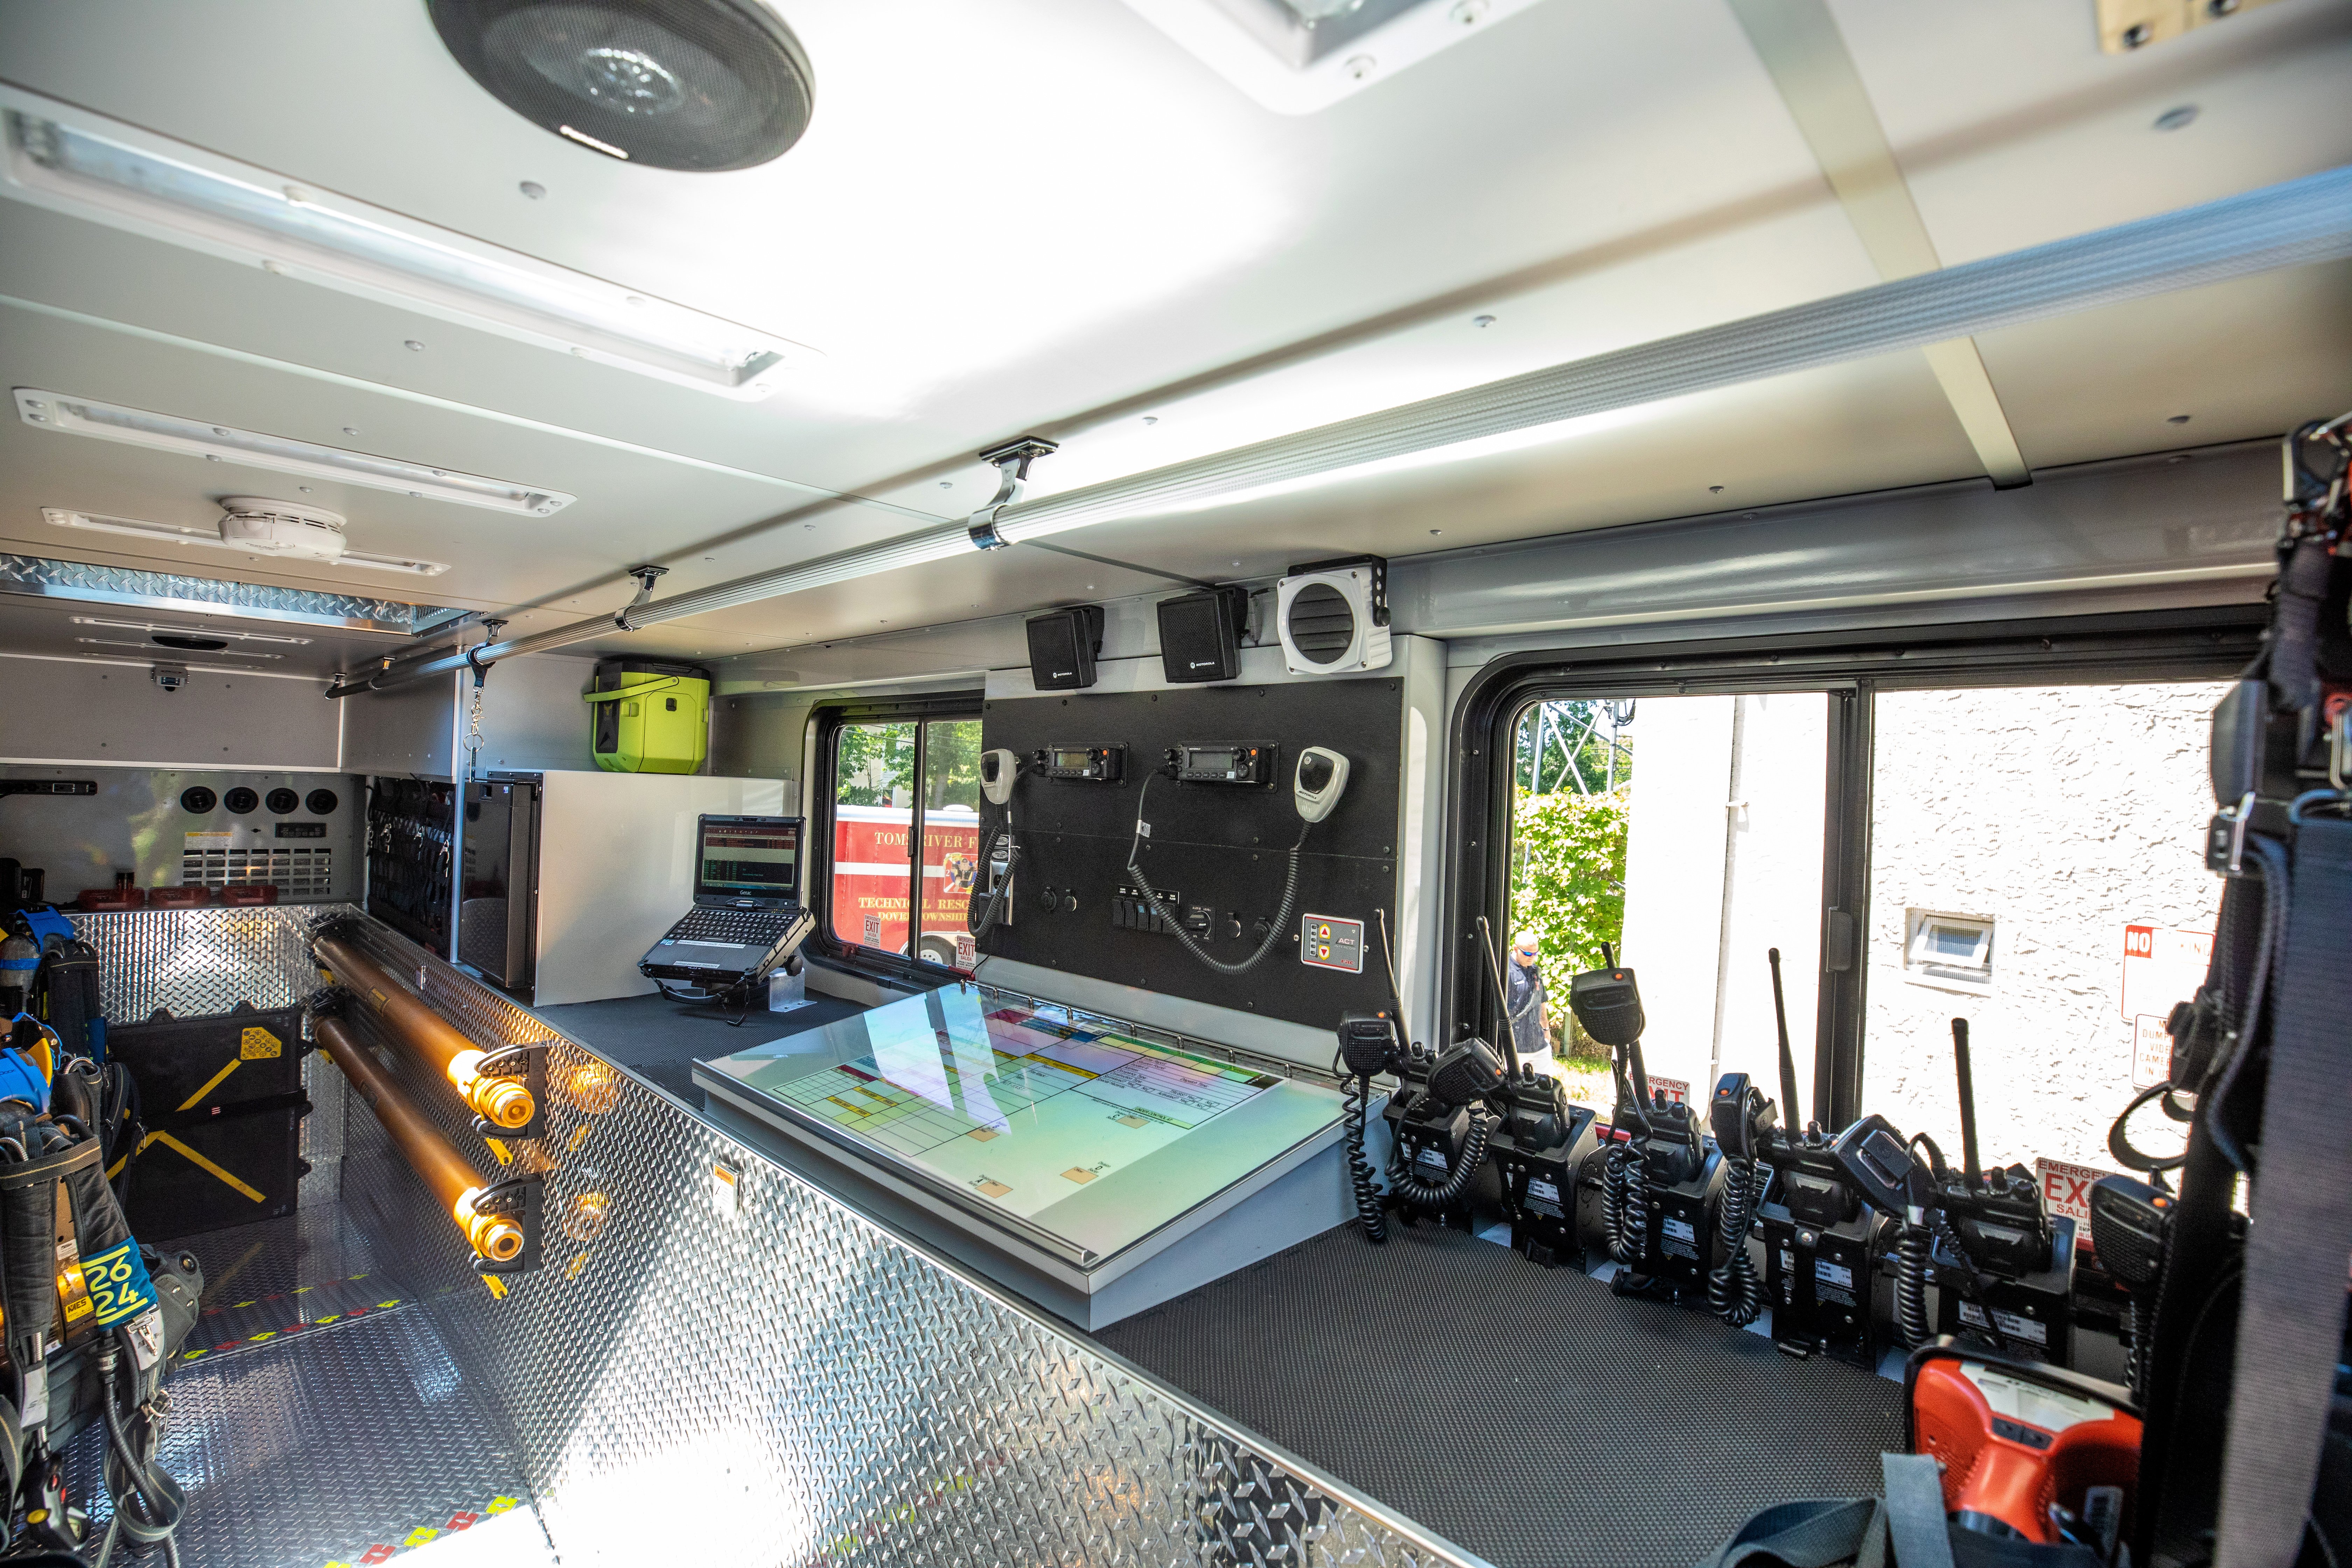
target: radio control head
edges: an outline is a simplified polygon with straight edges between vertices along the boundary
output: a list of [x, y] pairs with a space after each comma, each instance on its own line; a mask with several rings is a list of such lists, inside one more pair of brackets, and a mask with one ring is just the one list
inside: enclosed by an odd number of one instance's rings
[[1351, 767], [1347, 756], [1320, 746], [1303, 747], [1298, 756], [1294, 773], [1294, 798], [1300, 816], [1307, 824], [1322, 821], [1336, 806], [1344, 792]]
[[991, 804], [1002, 805], [1009, 800], [1016, 778], [1021, 769], [1020, 760], [1012, 751], [1001, 748], [983, 752], [980, 760], [980, 772], [982, 793]]

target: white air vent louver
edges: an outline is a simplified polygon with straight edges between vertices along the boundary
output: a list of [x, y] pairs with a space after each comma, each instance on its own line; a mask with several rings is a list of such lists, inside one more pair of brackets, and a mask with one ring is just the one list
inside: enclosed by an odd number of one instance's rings
[[1392, 658], [1386, 593], [1386, 562], [1367, 556], [1297, 567], [1277, 582], [1276, 625], [1288, 671], [1294, 674], [1337, 674], [1380, 669], [1389, 665]]
[[220, 530], [224, 544], [255, 552], [331, 563], [340, 561], [346, 552], [345, 519], [340, 514], [321, 509], [248, 496], [225, 497]]

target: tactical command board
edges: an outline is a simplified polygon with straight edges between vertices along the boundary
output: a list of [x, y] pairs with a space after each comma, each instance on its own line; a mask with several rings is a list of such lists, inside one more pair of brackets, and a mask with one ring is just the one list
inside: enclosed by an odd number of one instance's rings
[[[696, 1066], [695, 1081], [713, 1098], [796, 1142], [847, 1162], [999, 1252], [1010, 1252], [1087, 1299], [1294, 1173], [1312, 1191], [1290, 1190], [1279, 1200], [1284, 1215], [1254, 1216], [1244, 1228], [1300, 1230], [1282, 1246], [1339, 1221], [1344, 1191], [1336, 1165], [1339, 1098], [1336, 1090], [1143, 1037], [1110, 1021], [967, 984], [906, 998], [818, 1028]], [[1216, 1246], [1194, 1246], [1188, 1269], [1213, 1279]]]

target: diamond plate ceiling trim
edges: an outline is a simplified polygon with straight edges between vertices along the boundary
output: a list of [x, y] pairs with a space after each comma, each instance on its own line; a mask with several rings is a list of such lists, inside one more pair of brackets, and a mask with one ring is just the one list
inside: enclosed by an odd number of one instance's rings
[[397, 601], [11, 554], [0, 554], [0, 594], [124, 605], [300, 624], [410, 637], [462, 612], [443, 606], [404, 604]]

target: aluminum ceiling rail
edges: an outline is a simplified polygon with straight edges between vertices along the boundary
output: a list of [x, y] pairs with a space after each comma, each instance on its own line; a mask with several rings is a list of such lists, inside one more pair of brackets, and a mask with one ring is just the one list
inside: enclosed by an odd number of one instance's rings
[[[2043, 319], [2284, 268], [2352, 256], [2352, 165], [2181, 210], [1587, 358], [1002, 510], [993, 523], [1002, 543], [1029, 542], [1094, 523], [1177, 510], [1402, 456], [1718, 388], [1969, 336]], [[621, 618], [603, 616], [411, 665], [331, 690], [330, 697], [389, 687], [631, 629], [951, 558], [976, 548], [972, 530], [960, 522], [634, 606]]]

